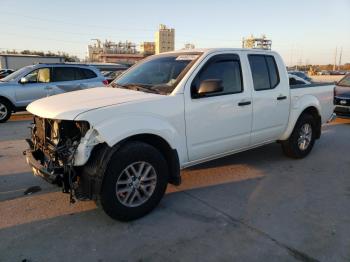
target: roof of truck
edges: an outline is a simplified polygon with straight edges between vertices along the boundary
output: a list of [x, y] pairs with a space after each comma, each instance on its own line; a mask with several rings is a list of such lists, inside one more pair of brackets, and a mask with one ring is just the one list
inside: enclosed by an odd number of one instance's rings
[[[195, 49], [182, 49], [169, 52], [165, 52], [168, 53], [194, 53], [198, 52], [203, 53], [209, 53], [221, 51], [250, 51], [266, 53], [269, 52], [274, 53], [274, 51], [263, 49], [259, 49], [237, 48], [199, 48]], [[166, 53], [161, 53], [164, 54]]]

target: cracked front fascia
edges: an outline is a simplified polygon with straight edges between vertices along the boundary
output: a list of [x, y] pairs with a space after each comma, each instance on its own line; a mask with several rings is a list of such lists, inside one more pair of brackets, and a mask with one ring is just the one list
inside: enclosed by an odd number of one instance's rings
[[92, 150], [94, 146], [100, 143], [104, 142], [99, 136], [98, 132], [94, 129], [90, 129], [81, 140], [79, 145], [78, 146], [74, 156], [74, 166], [81, 166], [85, 165], [89, 158]]

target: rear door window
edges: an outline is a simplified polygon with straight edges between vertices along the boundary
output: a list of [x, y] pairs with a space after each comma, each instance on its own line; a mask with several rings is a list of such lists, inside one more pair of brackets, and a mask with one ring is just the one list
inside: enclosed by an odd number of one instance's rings
[[76, 80], [76, 72], [74, 69], [76, 68], [68, 67], [54, 67], [53, 70], [53, 82], [69, 81], [73, 81]]
[[250, 55], [248, 56], [254, 84], [254, 89], [257, 91], [272, 89], [276, 87], [279, 83], [279, 75], [277, 67], [275, 60], [273, 56], [265, 55]]
[[53, 70], [53, 77], [52, 77], [54, 82], [69, 81], [81, 80], [85, 79], [89, 79], [97, 77], [97, 76], [92, 70], [84, 68], [74, 67], [54, 67]]

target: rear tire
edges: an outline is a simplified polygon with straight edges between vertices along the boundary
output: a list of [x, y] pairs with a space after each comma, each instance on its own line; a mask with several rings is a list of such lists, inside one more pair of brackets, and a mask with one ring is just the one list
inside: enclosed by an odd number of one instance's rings
[[299, 159], [306, 157], [310, 152], [314, 146], [316, 135], [316, 121], [312, 115], [308, 114], [301, 115], [296, 124], [293, 131], [288, 140], [282, 141], [282, 148], [285, 154], [289, 157]]
[[158, 204], [162, 198], [166, 190], [168, 181], [168, 172], [167, 163], [164, 157], [157, 149], [150, 145], [142, 142], [129, 142], [113, 154], [107, 167], [100, 195], [99, 203], [107, 214], [114, 219], [125, 221], [133, 220], [141, 217], [152, 211]]
[[0, 123], [4, 123], [5, 122], [11, 117], [12, 111], [12, 107], [10, 103], [7, 100], [3, 99], [0, 98]]

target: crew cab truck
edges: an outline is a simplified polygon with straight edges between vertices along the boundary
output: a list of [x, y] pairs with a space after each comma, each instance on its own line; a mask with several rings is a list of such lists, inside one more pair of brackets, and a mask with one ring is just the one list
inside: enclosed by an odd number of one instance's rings
[[305, 85], [290, 87], [286, 68], [280, 56], [276, 52], [250, 49], [206, 49], [165, 53], [149, 57], [128, 70], [111, 84], [110, 88], [99, 88], [72, 92], [35, 101], [26, 108], [34, 115], [30, 148], [25, 152], [27, 161], [35, 174], [62, 187], [64, 192], [70, 193], [73, 200], [93, 199], [100, 203], [105, 212], [112, 218], [127, 221], [143, 216], [155, 208], [165, 193], [168, 183], [181, 184], [180, 170], [207, 161], [277, 141], [287, 156], [294, 158], [302, 158], [308, 155], [321, 134], [321, 125], [331, 117], [333, 110], [333, 85]]

